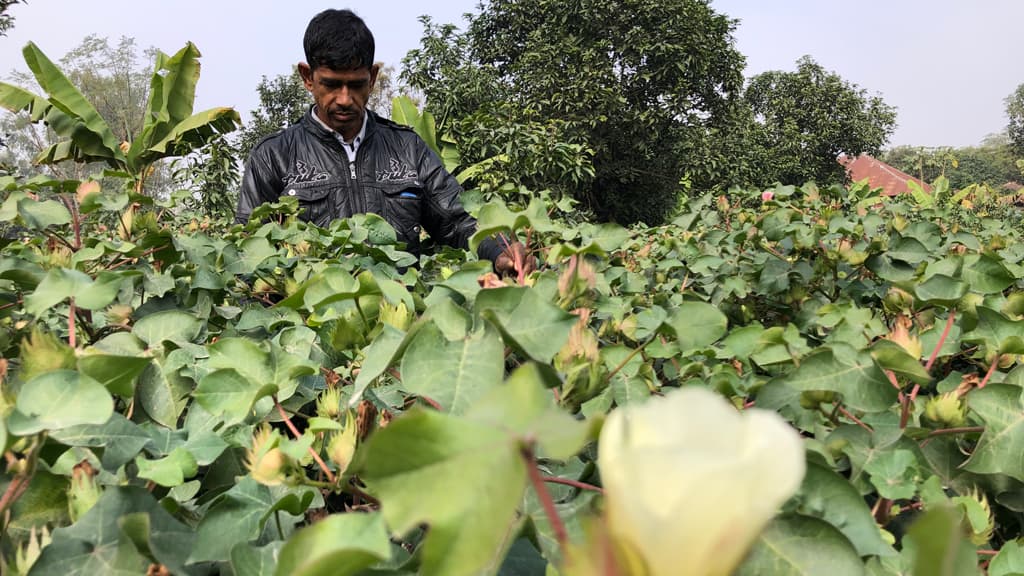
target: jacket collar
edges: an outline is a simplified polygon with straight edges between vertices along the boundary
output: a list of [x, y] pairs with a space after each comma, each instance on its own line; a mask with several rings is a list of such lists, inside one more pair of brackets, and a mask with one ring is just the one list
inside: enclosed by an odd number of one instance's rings
[[[306, 113], [302, 117], [301, 123], [305, 129], [312, 133], [321, 139], [330, 140], [336, 140], [334, 132], [326, 127], [313, 116], [314, 112], [314, 106], [310, 106]], [[371, 110], [366, 110], [365, 132], [362, 139], [364, 143], [371, 138], [377, 127], [377, 115]]]

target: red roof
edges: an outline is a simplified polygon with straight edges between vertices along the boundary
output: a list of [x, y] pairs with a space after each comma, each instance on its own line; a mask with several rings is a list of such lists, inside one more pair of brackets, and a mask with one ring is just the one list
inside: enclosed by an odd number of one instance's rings
[[839, 156], [838, 160], [846, 169], [851, 181], [858, 182], [867, 179], [871, 188], [882, 188], [881, 194], [885, 196], [892, 196], [909, 192], [907, 182], [911, 181], [915, 182], [927, 192], [931, 192], [931, 186], [917, 178], [903, 172], [888, 164], [866, 154], [853, 159], [845, 155]]

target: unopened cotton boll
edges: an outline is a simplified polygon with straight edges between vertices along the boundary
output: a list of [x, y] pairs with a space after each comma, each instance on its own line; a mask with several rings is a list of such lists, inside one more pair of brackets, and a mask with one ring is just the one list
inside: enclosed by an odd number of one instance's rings
[[727, 400], [706, 388], [686, 387], [639, 405], [616, 409], [608, 417], [600, 436], [598, 462], [604, 487], [607, 531], [618, 548], [640, 558], [650, 576], [727, 576], [736, 568], [763, 528], [776, 513], [781, 505], [798, 490], [805, 472], [805, 451], [799, 434], [776, 413], [757, 409], [738, 412]]

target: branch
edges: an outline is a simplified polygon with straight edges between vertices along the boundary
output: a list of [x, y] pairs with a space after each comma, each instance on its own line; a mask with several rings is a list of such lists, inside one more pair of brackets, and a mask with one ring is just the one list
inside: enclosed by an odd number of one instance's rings
[[997, 353], [994, 358], [986, 374], [983, 379], [978, 385], [978, 389], [984, 388], [993, 374], [999, 362], [1001, 355]]
[[945, 328], [938, 341], [925, 367], [925, 371], [929, 372], [933, 366], [943, 345], [949, 334], [954, 323], [955, 317], [955, 310], [950, 308]]
[[606, 376], [605, 381], [610, 382], [612, 378], [630, 362], [636, 355], [640, 353], [654, 340], [655, 336], [653, 336], [645, 342], [642, 345], [635, 349]]
[[[297, 440], [302, 435], [293, 424], [287, 413], [279, 402], [275, 395], [273, 400], [278, 411], [281, 417], [292, 434]], [[336, 483], [336, 478], [316, 451], [310, 446], [308, 450], [332, 485]]]
[[566, 552], [568, 537], [565, 526], [558, 514], [550, 494], [545, 485], [545, 481], [536, 463], [532, 448], [522, 447], [521, 455], [527, 468], [532, 485], [542, 505], [555, 534], [555, 538], [564, 556]]
[[973, 433], [982, 433], [986, 429], [982, 426], [976, 426], [972, 427], [960, 427], [935, 430], [929, 433], [927, 437], [928, 438], [944, 435], [949, 435]]
[[549, 483], [561, 484], [571, 486], [579, 489], [593, 491], [602, 494], [604, 493], [603, 488], [574, 480], [557, 477], [548, 476], [544, 476], [542, 481]]

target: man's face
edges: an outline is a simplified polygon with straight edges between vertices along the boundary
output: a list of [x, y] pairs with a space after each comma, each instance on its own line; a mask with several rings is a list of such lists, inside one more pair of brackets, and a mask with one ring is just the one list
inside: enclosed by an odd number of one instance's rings
[[306, 63], [299, 63], [299, 70], [306, 88], [312, 93], [317, 109], [318, 116], [326, 125], [342, 135], [346, 141], [351, 141], [360, 131], [366, 112], [366, 105], [378, 73], [378, 67], [339, 71], [322, 66], [312, 70]]

